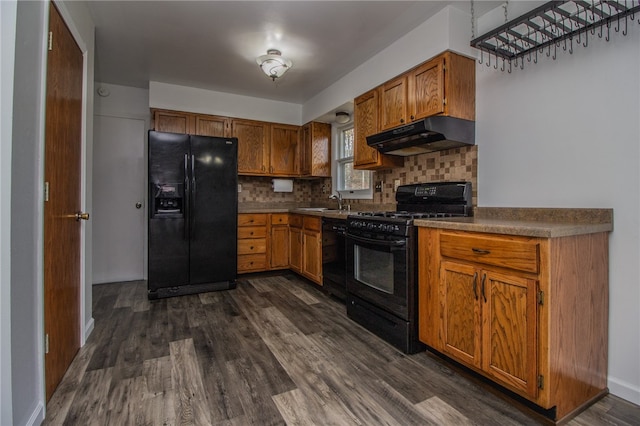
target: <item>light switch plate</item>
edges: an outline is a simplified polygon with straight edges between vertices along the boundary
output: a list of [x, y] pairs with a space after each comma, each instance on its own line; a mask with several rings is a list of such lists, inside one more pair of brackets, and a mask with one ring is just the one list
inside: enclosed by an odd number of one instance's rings
[[240, 184], [238, 184], [238, 193], [242, 192], [242, 185]]
[[394, 192], [396, 192], [401, 183], [400, 179], [395, 179], [394, 182], [393, 189], [394, 187]]

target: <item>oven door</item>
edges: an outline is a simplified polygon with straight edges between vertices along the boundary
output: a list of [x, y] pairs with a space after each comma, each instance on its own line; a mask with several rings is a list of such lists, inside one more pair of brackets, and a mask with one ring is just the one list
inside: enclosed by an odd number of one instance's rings
[[402, 319], [409, 320], [408, 294], [409, 284], [408, 275], [410, 238], [400, 238], [388, 241], [347, 233], [346, 237], [347, 245], [347, 292], [368, 302]]

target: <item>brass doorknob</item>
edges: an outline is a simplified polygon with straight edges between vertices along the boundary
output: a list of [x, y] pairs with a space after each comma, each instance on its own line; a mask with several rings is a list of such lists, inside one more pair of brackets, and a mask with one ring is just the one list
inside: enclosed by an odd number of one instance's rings
[[75, 215], [76, 221], [85, 220], [89, 220], [90, 215], [88, 214], [90, 213], [82, 212], [77, 212]]

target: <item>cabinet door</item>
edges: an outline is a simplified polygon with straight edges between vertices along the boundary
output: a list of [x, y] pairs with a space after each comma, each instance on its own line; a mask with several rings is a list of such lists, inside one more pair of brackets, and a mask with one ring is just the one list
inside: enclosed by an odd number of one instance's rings
[[440, 268], [440, 296], [442, 311], [442, 324], [441, 335], [443, 352], [466, 364], [476, 367], [481, 367], [481, 342], [482, 332], [481, 328], [480, 297], [480, 290], [478, 280], [479, 273], [477, 269], [469, 265], [443, 261]]
[[289, 230], [287, 225], [281, 226], [272, 226], [271, 230], [270, 251], [270, 265], [272, 269], [287, 268], [289, 264]]
[[306, 230], [303, 231], [303, 275], [318, 284], [322, 285], [322, 249], [321, 232]]
[[291, 227], [289, 230], [289, 249], [290, 257], [289, 262], [290, 268], [294, 271], [298, 273], [302, 273], [302, 228], [297, 228]]
[[200, 136], [223, 137], [228, 136], [228, 118], [215, 116], [203, 115], [195, 115], [195, 134]]
[[354, 102], [354, 126], [355, 136], [354, 159], [354, 166], [360, 166], [373, 164], [377, 164], [379, 154], [377, 150], [367, 145], [366, 137], [378, 132], [378, 90], [372, 90], [356, 98]]
[[300, 134], [299, 132], [300, 141], [298, 147], [299, 161], [300, 167], [299, 171], [301, 176], [307, 176], [311, 175], [311, 148], [312, 144], [311, 135], [311, 123], [308, 123], [300, 128]]
[[537, 395], [537, 359], [536, 355], [537, 329], [537, 281], [511, 274], [507, 275], [487, 271], [482, 273], [481, 286], [481, 295], [483, 306], [483, 370], [497, 380], [520, 393], [533, 397]]
[[380, 95], [379, 111], [380, 115], [380, 130], [387, 130], [407, 123], [408, 111], [408, 80], [405, 74], [386, 83], [381, 86]]
[[269, 172], [273, 175], [280, 175], [291, 176], [297, 174], [299, 169], [298, 162], [298, 127], [294, 126], [279, 124], [271, 124], [271, 131], [270, 167]]
[[410, 119], [411, 121], [439, 114], [444, 113], [444, 67], [445, 59], [441, 57], [428, 62], [418, 67], [411, 72], [409, 80], [409, 91]]
[[238, 138], [238, 174], [263, 175], [268, 174], [269, 154], [269, 125], [263, 122], [235, 119], [231, 121], [232, 137]]
[[195, 115], [193, 114], [173, 111], [153, 110], [154, 126], [154, 130], [162, 132], [167, 132], [185, 134], [189, 134], [193, 132], [193, 124]]
[[311, 166], [311, 176], [318, 177], [331, 177], [331, 125], [326, 123], [313, 122], [311, 125], [311, 135], [309, 155]]

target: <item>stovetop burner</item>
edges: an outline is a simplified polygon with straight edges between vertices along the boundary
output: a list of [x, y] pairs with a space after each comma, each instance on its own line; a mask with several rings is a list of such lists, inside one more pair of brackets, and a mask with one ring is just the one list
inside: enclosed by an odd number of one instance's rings
[[405, 185], [399, 187], [396, 193], [397, 211], [368, 211], [350, 215], [347, 219], [347, 227], [350, 234], [363, 234], [368, 237], [374, 236], [395, 235], [399, 236], [408, 235], [413, 227], [413, 219], [435, 219], [451, 217], [463, 217], [471, 215], [471, 182], [442, 182], [438, 183], [432, 183]]
[[394, 219], [414, 219], [437, 218], [444, 218], [449, 217], [464, 216], [461, 214], [450, 213], [444, 212], [420, 212], [398, 211], [386, 211], [382, 212], [374, 211], [357, 212], [356, 214], [359, 216], [368, 217], [374, 217]]

